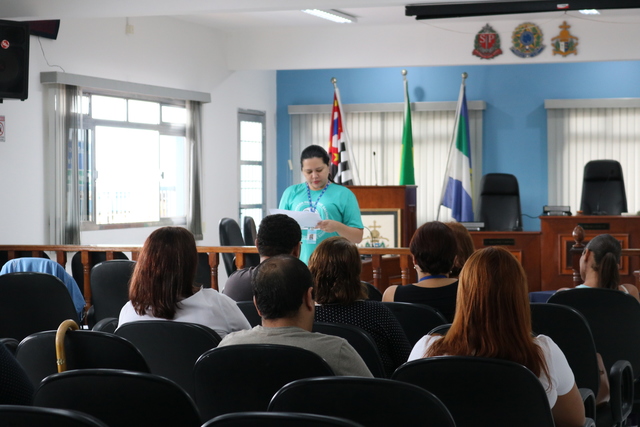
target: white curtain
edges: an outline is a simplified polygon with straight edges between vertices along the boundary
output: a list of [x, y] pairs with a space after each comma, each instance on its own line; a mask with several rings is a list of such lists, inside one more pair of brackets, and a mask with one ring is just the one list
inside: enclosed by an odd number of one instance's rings
[[48, 119], [48, 154], [47, 164], [49, 211], [49, 239], [51, 244], [65, 245], [80, 244], [81, 200], [86, 200], [84, 178], [79, 170], [79, 153], [86, 145], [82, 129], [81, 100], [82, 93], [77, 86], [57, 84], [48, 86], [47, 101], [50, 105]]
[[[570, 102], [568, 108], [547, 107], [548, 123], [549, 205], [569, 205], [572, 212], [576, 212], [580, 207], [584, 166], [589, 160], [606, 159], [618, 160], [622, 166], [629, 213], [636, 213], [640, 208], [640, 108], [627, 108], [614, 106], [587, 108], [576, 108]], [[614, 100], [610, 100], [609, 104], [615, 104]], [[627, 100], [619, 100], [623, 105]], [[589, 102], [580, 100], [584, 105]]]
[[194, 235], [196, 240], [203, 240], [201, 209], [201, 162], [202, 142], [201, 119], [201, 103], [197, 101], [186, 101], [187, 115], [187, 121], [186, 138], [189, 149], [190, 162], [189, 165], [189, 179], [190, 183], [189, 190], [189, 199], [187, 215], [187, 227]]
[[[436, 220], [440, 208], [440, 221], [450, 221], [450, 209], [440, 206], [440, 197], [446, 169], [447, 157], [454, 128], [456, 102], [447, 103], [447, 108], [434, 108], [419, 102], [416, 109], [412, 103], [412, 116], [415, 176], [417, 188], [417, 221], [419, 225], [425, 222]], [[345, 121], [350, 137], [355, 160], [358, 166], [361, 185], [398, 185], [400, 172], [401, 151], [403, 127], [403, 114], [402, 105], [395, 106], [391, 103], [388, 109], [394, 111], [353, 112], [351, 107], [366, 109], [365, 104], [345, 105]], [[330, 124], [330, 113], [317, 112], [291, 114], [291, 158], [293, 165], [293, 183], [301, 182], [299, 156], [302, 149], [311, 144], [328, 147]], [[470, 129], [474, 191], [477, 195], [482, 171], [482, 120], [484, 104], [476, 101], [475, 109], [470, 109]], [[475, 206], [477, 197], [473, 200]]]

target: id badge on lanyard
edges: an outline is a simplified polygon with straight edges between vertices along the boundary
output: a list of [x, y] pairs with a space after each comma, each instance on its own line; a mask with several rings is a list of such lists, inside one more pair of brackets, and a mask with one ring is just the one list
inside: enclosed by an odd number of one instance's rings
[[314, 246], [317, 242], [317, 229], [312, 228], [308, 228], [310, 229], [307, 229], [307, 233], [305, 241], [308, 244], [314, 244]]

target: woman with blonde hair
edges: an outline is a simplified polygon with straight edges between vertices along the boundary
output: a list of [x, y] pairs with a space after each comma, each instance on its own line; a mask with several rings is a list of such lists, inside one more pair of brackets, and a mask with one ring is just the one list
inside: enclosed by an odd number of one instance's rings
[[357, 247], [344, 237], [335, 236], [324, 240], [311, 255], [309, 262], [309, 269], [314, 280], [316, 305], [314, 321], [349, 324], [360, 327], [371, 335], [379, 350], [386, 373], [389, 377], [396, 368], [406, 361], [410, 351], [410, 345], [402, 328], [391, 311], [379, 302], [367, 300], [367, 290], [360, 278], [362, 264]]
[[180, 227], [163, 227], [152, 232], [146, 240], [140, 253], [131, 280], [129, 292], [129, 300], [120, 312], [119, 325], [134, 321], [162, 319], [202, 324], [212, 329], [222, 337], [231, 332], [251, 328], [246, 318], [232, 299], [211, 288], [201, 288], [195, 284], [195, 276], [197, 265], [197, 250], [193, 234], [187, 229]]
[[500, 247], [489, 247], [476, 251], [467, 261], [460, 275], [456, 313], [452, 326], [445, 336], [427, 335], [416, 343], [408, 360], [445, 355], [493, 358], [511, 361], [524, 365], [539, 378], [547, 394], [557, 427], [582, 426], [585, 420], [583, 403], [575, 382], [573, 374], [563, 353], [549, 337], [542, 335], [536, 337], [532, 335], [526, 275], [521, 265], [509, 251]]

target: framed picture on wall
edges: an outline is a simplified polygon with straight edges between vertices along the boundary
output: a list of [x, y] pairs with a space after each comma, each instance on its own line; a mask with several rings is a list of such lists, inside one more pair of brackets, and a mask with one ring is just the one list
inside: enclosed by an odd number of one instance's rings
[[401, 209], [361, 209], [361, 216], [364, 227], [363, 238], [362, 242], [357, 246], [361, 247], [387, 247], [394, 248], [399, 247], [399, 242], [401, 230]]

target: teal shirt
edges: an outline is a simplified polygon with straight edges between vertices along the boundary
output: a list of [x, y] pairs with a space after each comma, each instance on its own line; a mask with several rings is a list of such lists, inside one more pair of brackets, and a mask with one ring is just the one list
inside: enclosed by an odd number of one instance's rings
[[[346, 187], [337, 184], [331, 183], [318, 202], [316, 209], [322, 219], [328, 219], [340, 222], [347, 226], [356, 228], [363, 229], [359, 205], [354, 193]], [[279, 207], [281, 209], [296, 211], [300, 211], [309, 210], [310, 205], [308, 196], [306, 183], [301, 183], [287, 188], [282, 196]], [[306, 243], [307, 229], [302, 229], [302, 242], [300, 258], [303, 262], [308, 263], [309, 257], [317, 245], [327, 238], [338, 235], [338, 233], [328, 233], [321, 230], [317, 230], [317, 240], [315, 244]], [[314, 205], [323, 190], [312, 191], [311, 192], [311, 198]]]

